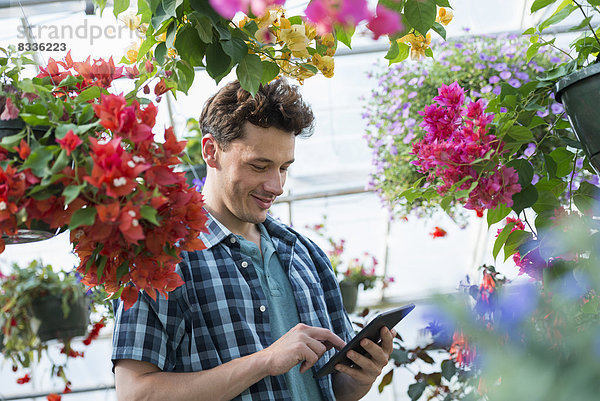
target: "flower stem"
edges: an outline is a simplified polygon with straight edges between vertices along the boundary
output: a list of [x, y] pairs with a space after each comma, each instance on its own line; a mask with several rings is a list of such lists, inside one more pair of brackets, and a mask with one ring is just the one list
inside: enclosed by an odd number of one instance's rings
[[[600, 40], [596, 34], [596, 33], [591, 24], [591, 19], [587, 24], [595, 39], [599, 46], [600, 46]], [[583, 7], [577, 0], [573, 0], [573, 3], [577, 5], [582, 13], [584, 17], [584, 20], [588, 18], [583, 9]], [[600, 62], [600, 55], [596, 58], [596, 62]]]

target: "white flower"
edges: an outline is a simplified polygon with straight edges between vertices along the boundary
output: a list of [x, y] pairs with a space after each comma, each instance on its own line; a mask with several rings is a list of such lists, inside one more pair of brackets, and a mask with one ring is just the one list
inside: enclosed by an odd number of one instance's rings
[[0, 203], [0, 211], [6, 210], [7, 209], [7, 205], [6, 202], [2, 201]]
[[135, 166], [135, 165], [134, 161], [132, 161], [130, 160], [127, 164], [130, 168], [134, 168]]
[[132, 222], [132, 226], [137, 227], [139, 225], [139, 221], [137, 219], [133, 219]]
[[131, 210], [129, 210], [128, 213], [131, 217], [136, 217], [136, 215], [135, 211]]
[[113, 186], [115, 187], [119, 187], [124, 185], [128, 182], [127, 181], [125, 177], [121, 177], [113, 179]]

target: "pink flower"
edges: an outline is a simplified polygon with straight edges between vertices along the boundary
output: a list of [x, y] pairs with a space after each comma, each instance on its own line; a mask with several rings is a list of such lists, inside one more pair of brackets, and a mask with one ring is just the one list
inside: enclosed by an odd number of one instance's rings
[[399, 14], [382, 6], [378, 5], [376, 9], [376, 15], [371, 18], [367, 26], [373, 33], [374, 40], [377, 40], [381, 35], [392, 34], [400, 31], [403, 27], [400, 16]]
[[9, 120], [17, 118], [19, 114], [19, 111], [13, 103], [11, 98], [7, 96], [5, 105], [4, 110], [0, 116], [0, 120]]
[[267, 9], [272, 6], [285, 4], [285, 0], [209, 0], [211, 7], [221, 15], [228, 19], [232, 19], [238, 11], [239, 12], [248, 13], [249, 10], [255, 15], [259, 16], [264, 14]]
[[367, 0], [312, 0], [306, 8], [305, 13], [306, 17], [317, 26], [317, 32], [321, 35], [332, 31], [335, 24], [355, 26], [362, 20], [368, 20], [372, 18], [372, 13], [367, 9]]

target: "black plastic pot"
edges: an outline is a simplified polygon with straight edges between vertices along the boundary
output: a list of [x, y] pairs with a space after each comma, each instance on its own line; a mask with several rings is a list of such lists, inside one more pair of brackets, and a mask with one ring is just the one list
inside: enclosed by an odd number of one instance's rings
[[600, 119], [598, 103], [600, 100], [600, 64], [594, 64], [570, 74], [559, 80], [555, 86], [555, 98], [564, 105], [567, 114], [570, 122], [580, 143], [581, 143], [588, 158], [591, 164], [598, 173], [600, 173]]
[[355, 309], [357, 304], [358, 292], [358, 285], [352, 281], [346, 280], [342, 280], [339, 284], [343, 302], [343, 305], [347, 313], [353, 313]]
[[36, 299], [31, 306], [33, 317], [39, 321], [39, 326], [37, 329], [37, 334], [41, 341], [48, 341], [54, 339], [58, 339], [67, 340], [73, 337], [86, 335], [89, 319], [89, 313], [86, 298], [83, 296], [70, 305], [70, 311], [65, 319], [62, 309], [62, 301], [61, 296], [49, 295]]
[[[18, 118], [17, 119], [5, 120], [0, 120], [0, 140], [5, 137], [15, 135], [19, 133], [26, 125], [22, 119]], [[44, 136], [50, 127], [46, 126], [33, 126], [32, 129], [36, 138], [40, 138]]]

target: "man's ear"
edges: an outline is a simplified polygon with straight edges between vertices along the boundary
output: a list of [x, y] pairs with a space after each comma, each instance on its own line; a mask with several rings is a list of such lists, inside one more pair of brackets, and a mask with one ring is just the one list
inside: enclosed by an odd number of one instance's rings
[[211, 134], [207, 134], [202, 137], [202, 156], [204, 160], [209, 167], [216, 168], [217, 161], [217, 155], [219, 151], [218, 144], [215, 139]]

